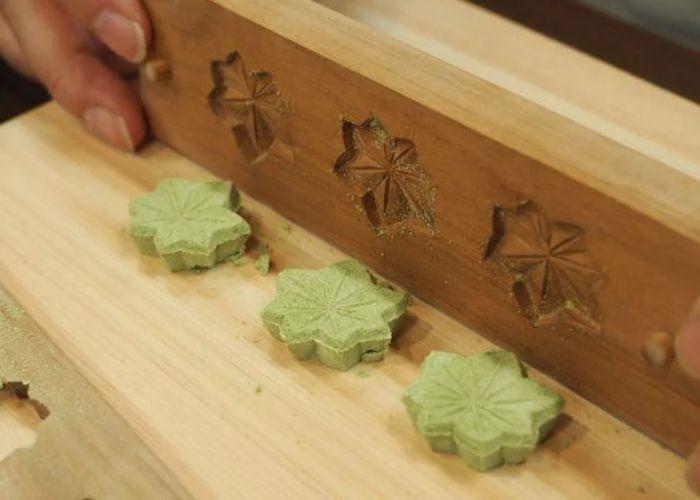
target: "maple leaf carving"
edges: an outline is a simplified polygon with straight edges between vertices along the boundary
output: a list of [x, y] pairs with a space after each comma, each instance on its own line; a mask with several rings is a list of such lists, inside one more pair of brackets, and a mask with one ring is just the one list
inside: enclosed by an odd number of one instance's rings
[[435, 222], [433, 210], [435, 195], [435, 189], [427, 173], [420, 165], [414, 143], [407, 139], [390, 137], [378, 119], [372, 117], [358, 125], [344, 119], [342, 126], [343, 139], [346, 151], [340, 155], [335, 164], [334, 171], [343, 182], [350, 187], [352, 196], [359, 201], [360, 209], [364, 212], [373, 228], [380, 234], [394, 234], [411, 229], [423, 230], [433, 234]]
[[238, 193], [230, 182], [214, 181], [193, 181], [182, 179], [166, 179], [160, 183], [155, 191], [133, 201], [130, 206], [131, 221], [129, 231], [140, 251], [146, 255], [161, 256], [173, 271], [185, 269], [211, 267], [243, 249], [251, 228], [246, 221], [235, 212], [239, 202]]
[[486, 352], [467, 357], [445, 352], [434, 351], [424, 361], [420, 376], [404, 394], [403, 401], [417, 429], [427, 440], [433, 450], [439, 452], [457, 454], [476, 470], [487, 470], [505, 463], [519, 463], [532, 453], [537, 445], [550, 431], [563, 407], [565, 401], [559, 395], [525, 376], [524, 370], [513, 353], [501, 351]]
[[208, 98], [212, 110], [225, 124], [231, 128], [237, 143], [243, 155], [251, 165], [264, 161], [273, 150], [288, 160], [293, 162], [293, 152], [283, 121], [293, 112], [289, 101], [282, 96], [269, 73], [262, 71], [247, 71], [241, 57], [237, 52], [233, 52], [223, 61], [217, 60], [212, 63], [211, 68], [214, 87]]
[[521, 308], [535, 326], [562, 323], [579, 330], [597, 332], [601, 329], [597, 299], [597, 291], [603, 279], [602, 273], [592, 260], [583, 244], [584, 231], [574, 224], [559, 221], [550, 223], [534, 203], [526, 201], [514, 210], [499, 208], [494, 211], [492, 237], [487, 250], [487, 256], [504, 266], [507, 271], [516, 276], [513, 292]]
[[355, 261], [343, 261], [319, 270], [307, 270], [295, 269], [282, 271], [277, 278], [277, 295], [262, 313], [264, 323], [274, 336], [285, 343], [295, 356], [300, 359], [318, 358], [321, 362], [333, 368], [346, 370], [361, 361], [374, 361], [382, 359], [386, 355], [392, 335], [404, 314], [408, 303], [407, 295], [374, 282], [367, 268]]

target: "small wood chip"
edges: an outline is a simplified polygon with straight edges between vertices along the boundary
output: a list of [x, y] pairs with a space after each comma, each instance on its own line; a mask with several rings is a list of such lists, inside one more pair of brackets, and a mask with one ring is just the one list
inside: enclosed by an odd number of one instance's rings
[[642, 354], [649, 363], [658, 368], [664, 367], [673, 359], [674, 355], [673, 339], [671, 335], [666, 332], [656, 332], [649, 337], [642, 348]]

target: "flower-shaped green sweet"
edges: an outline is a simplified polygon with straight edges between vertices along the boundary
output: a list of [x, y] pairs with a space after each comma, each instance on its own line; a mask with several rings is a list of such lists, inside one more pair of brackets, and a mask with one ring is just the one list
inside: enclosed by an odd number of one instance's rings
[[563, 397], [527, 378], [517, 358], [511, 352], [493, 351], [466, 357], [444, 352], [432, 352], [425, 361], [419, 377], [404, 395], [403, 401], [415, 425], [434, 451], [457, 454], [475, 469], [483, 471], [496, 467], [504, 463], [511, 464], [523, 461], [552, 428], [564, 405]]
[[347, 370], [361, 361], [377, 361], [383, 359], [387, 352], [392, 336], [406, 310], [409, 300], [408, 295], [376, 283], [366, 267], [355, 261], [344, 261], [319, 270], [286, 270], [280, 273], [277, 279], [277, 295], [261, 314], [266, 326], [276, 338], [286, 343], [291, 352], [300, 360], [315, 357], [328, 366], [341, 370]]
[[209, 268], [242, 250], [250, 233], [250, 228], [247, 222], [236, 213], [239, 201], [238, 193], [230, 182], [216, 181], [192, 181], [181, 179], [169, 179], [161, 182], [154, 192], [133, 201], [130, 206], [131, 221], [129, 231], [140, 251], [145, 254], [162, 257], [172, 271], [195, 268]]

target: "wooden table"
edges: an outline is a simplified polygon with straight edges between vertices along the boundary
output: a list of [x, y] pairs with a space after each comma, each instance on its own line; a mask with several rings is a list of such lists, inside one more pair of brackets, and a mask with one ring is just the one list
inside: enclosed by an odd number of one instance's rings
[[[418, 373], [420, 363], [431, 350], [442, 349], [468, 354], [493, 348], [487, 340], [419, 301], [411, 307], [409, 325], [400, 333], [388, 358], [380, 364], [359, 366], [343, 374], [313, 362], [298, 362], [265, 331], [258, 313], [273, 294], [275, 273], [261, 278], [250, 263], [242, 268], [227, 263], [205, 273], [169, 273], [158, 260], [140, 255], [126, 233], [128, 203], [168, 177], [207, 178], [211, 175], [163, 145], [152, 144], [139, 157], [115, 152], [93, 139], [53, 103], [0, 127], [0, 282], [27, 311], [27, 338], [0, 328], [0, 376], [6, 381], [17, 375], [30, 384], [30, 394], [47, 405], [52, 414], [38, 427], [38, 440], [30, 450], [17, 452], [0, 465], [2, 498], [139, 498], [148, 490], [153, 498], [321, 497], [600, 498], [690, 498], [683, 477], [683, 460], [547, 377], [532, 375], [567, 399], [566, 415], [541, 449], [523, 465], [484, 473], [475, 473], [454, 457], [433, 454], [414, 429], [400, 401], [401, 393]], [[271, 245], [275, 270], [293, 267], [320, 267], [343, 258], [343, 254], [246, 196], [242, 204], [259, 238]], [[60, 480], [78, 469], [91, 472], [72, 481]], [[51, 357], [63, 368], [51, 369]]]

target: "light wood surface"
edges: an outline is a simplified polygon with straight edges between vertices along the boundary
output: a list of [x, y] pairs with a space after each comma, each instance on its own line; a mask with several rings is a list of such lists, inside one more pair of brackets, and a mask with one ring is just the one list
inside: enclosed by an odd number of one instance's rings
[[668, 165], [687, 170], [689, 175], [700, 176], [700, 142], [693, 124], [700, 123], [700, 106], [690, 101], [563, 44], [463, 0], [433, 0], [428, 3], [421, 0], [315, 0], [320, 3], [478, 76], [516, 94], [597, 131], [614, 140], [667, 162], [671, 158], [676, 159]]
[[[206, 171], [157, 143], [136, 157], [112, 151], [89, 136], [53, 103], [0, 127], [0, 162], [4, 178], [0, 186], [0, 232], [0, 281], [12, 292], [48, 335], [194, 496], [199, 498], [300, 497], [579, 498], [690, 498], [683, 476], [683, 460], [557, 383], [534, 371], [532, 375], [566, 397], [566, 416], [543, 447], [523, 465], [486, 473], [474, 473], [455, 458], [433, 454], [413, 429], [399, 397], [418, 372], [420, 362], [431, 350], [442, 349], [468, 354], [493, 348], [487, 340], [417, 300], [411, 308], [411, 319], [384, 362], [339, 373], [314, 362], [299, 363], [265, 331], [258, 313], [273, 294], [275, 273], [261, 278], [251, 264], [241, 268], [228, 263], [202, 274], [168, 272], [158, 260], [140, 255], [125, 232], [128, 202], [152, 189], [161, 179], [171, 177], [210, 178]], [[323, 266], [345, 257], [342, 253], [245, 195], [242, 204], [259, 238], [270, 244], [275, 268]]]
[[26, 401], [17, 398], [8, 390], [2, 390], [0, 393], [0, 461], [11, 455], [14, 451], [30, 447], [36, 442], [36, 434], [34, 430], [42, 421], [32, 404]]
[[[191, 497], [180, 485], [177, 479], [136, 435], [131, 426], [109, 406], [97, 390], [85, 380], [75, 367], [10, 295], [0, 285], [0, 380], [4, 383], [20, 383], [28, 385], [28, 398], [34, 401], [11, 399], [9, 393], [0, 392], [0, 498], [9, 500], [84, 499], [187, 499]], [[6, 166], [4, 157], [0, 165]]]
[[[527, 92], [527, 84], [488, 80], [489, 72], [466, 62], [441, 60], [310, 0], [277, 0], [263, 3], [234, 0], [146, 1], [156, 33], [152, 58], [168, 60], [173, 78], [157, 84], [143, 77], [140, 87], [154, 135], [219, 175], [230, 178], [254, 197], [393, 279], [418, 296], [485, 335], [680, 453], [688, 453], [700, 437], [700, 388], [683, 375], [675, 364], [661, 370], [649, 364], [640, 353], [650, 335], [661, 330], [674, 334], [700, 292], [700, 168], [687, 131], [669, 146], [663, 133], [643, 138], [650, 128], [650, 113], [641, 113], [643, 126], [628, 131], [635, 99], [618, 107], [628, 113], [622, 121], [603, 113], [605, 98], [587, 115], [591, 94], [567, 105], [568, 88]], [[595, 304], [591, 331], [575, 332], [565, 323], [538, 328], [522, 313], [523, 296], [513, 289], [515, 278], [486, 255], [497, 205], [511, 209], [524, 200], [534, 201], [550, 224], [582, 230], [577, 244], [594, 264], [603, 271], [604, 283], [598, 292], [591, 283], [574, 283]], [[348, 195], [356, 192], [334, 174], [349, 141], [341, 132], [341, 116], [358, 125], [374, 113], [391, 136], [408, 137], [415, 146], [422, 169], [435, 187], [434, 236], [417, 232], [392, 238], [379, 237]], [[258, 81], [263, 71], [283, 97], [261, 105], [276, 108], [275, 132], [284, 129], [284, 153], [252, 158], [249, 146], [240, 151], [242, 124], [210, 109], [210, 95], [221, 96], [221, 75], [214, 81], [211, 73], [232, 53], [229, 62], [243, 60], [249, 81]], [[653, 99], [675, 131], [684, 129], [677, 119], [692, 120], [698, 108], [684, 108], [671, 99]], [[424, 184], [416, 199], [431, 198], [433, 191]], [[550, 250], [528, 248], [531, 256], [550, 255]], [[561, 312], [576, 301], [557, 300]], [[642, 97], [656, 95], [639, 85]]]

